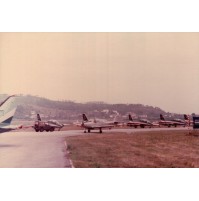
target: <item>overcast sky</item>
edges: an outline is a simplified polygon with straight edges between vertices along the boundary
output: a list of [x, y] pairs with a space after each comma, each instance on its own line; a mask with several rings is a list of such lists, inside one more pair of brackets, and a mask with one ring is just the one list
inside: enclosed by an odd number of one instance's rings
[[56, 100], [72, 100], [77, 102], [98, 101], [102, 101], [110, 103], [139, 103], [159, 107], [168, 112], [190, 113], [194, 112], [199, 114], [199, 33], [0, 33], [0, 93], [13, 94], [27, 94], [36, 95]]

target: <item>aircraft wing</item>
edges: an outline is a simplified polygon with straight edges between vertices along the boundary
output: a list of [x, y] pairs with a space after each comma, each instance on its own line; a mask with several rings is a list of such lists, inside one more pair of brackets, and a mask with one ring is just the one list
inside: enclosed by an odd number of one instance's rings
[[185, 125], [187, 123], [183, 122], [174, 122], [174, 125]]
[[81, 126], [85, 128], [92, 129], [98, 129], [107, 128], [111, 128], [115, 126], [113, 125], [102, 124], [96, 123], [83, 123]]
[[129, 126], [140, 126], [142, 124], [138, 122], [127, 122], [126, 125]]
[[162, 120], [160, 121], [159, 122], [159, 123], [167, 125], [165, 124], [171, 124], [171, 125], [175, 123], [171, 121], [166, 121]]
[[59, 128], [63, 127], [63, 126], [52, 124], [48, 123], [47, 125], [54, 128]]
[[90, 128], [95, 129], [109, 128], [115, 127], [112, 125], [92, 125], [94, 126], [89, 126]]
[[113, 125], [104, 125], [102, 126], [97, 127], [99, 128], [113, 128], [115, 126]]

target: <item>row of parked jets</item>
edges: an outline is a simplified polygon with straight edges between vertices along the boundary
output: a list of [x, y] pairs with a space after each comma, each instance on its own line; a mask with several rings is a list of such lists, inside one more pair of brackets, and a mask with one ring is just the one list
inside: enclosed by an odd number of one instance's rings
[[[162, 114], [160, 114], [160, 120], [155, 122], [151, 122], [147, 119], [133, 120], [131, 115], [129, 113], [129, 118], [128, 122], [122, 122], [116, 121], [116, 116], [113, 121], [101, 120], [89, 120], [85, 114], [82, 115], [83, 120], [80, 124], [76, 124], [74, 125], [80, 126], [85, 129], [84, 132], [86, 132], [90, 133], [91, 130], [99, 130], [100, 133], [102, 133], [102, 129], [110, 129], [115, 126], [120, 126], [124, 125], [136, 128], [138, 127], [142, 128], [149, 127], [149, 128], [156, 127], [165, 126], [169, 127], [174, 126], [174, 127], [181, 126], [190, 126], [194, 123], [190, 119], [189, 115], [184, 114], [184, 119], [165, 120]], [[4, 101], [0, 103], [0, 133], [3, 132], [19, 129], [23, 128], [23, 126], [21, 125], [12, 125], [11, 122], [15, 113], [17, 107], [15, 103], [16, 95], [12, 95], [12, 96], [7, 97]], [[37, 116], [37, 120], [34, 125], [30, 126], [28, 126], [34, 128], [36, 132], [50, 131], [54, 131], [56, 129], [60, 130], [62, 127], [69, 125], [67, 124], [62, 124], [55, 120], [43, 121], [41, 119], [38, 113]]]
[[83, 121], [81, 125], [85, 130], [84, 131], [86, 134], [87, 130], [89, 134], [91, 130], [99, 130], [100, 133], [102, 133], [102, 129], [109, 128], [109, 129], [115, 126], [127, 126], [137, 128], [137, 127], [144, 128], [146, 127], [151, 128], [159, 127], [163, 126], [170, 127], [175, 127], [179, 126], [188, 127], [192, 125], [193, 123], [193, 121], [191, 121], [189, 115], [184, 114], [184, 119], [180, 119], [166, 120], [165, 119], [161, 113], [160, 116], [160, 120], [155, 122], [152, 122], [146, 119], [133, 120], [132, 116], [129, 114], [128, 118], [129, 116], [128, 122], [122, 122], [116, 121], [116, 117], [113, 121], [109, 121], [103, 120], [104, 121], [88, 120], [88, 119], [84, 113], [83, 116]]

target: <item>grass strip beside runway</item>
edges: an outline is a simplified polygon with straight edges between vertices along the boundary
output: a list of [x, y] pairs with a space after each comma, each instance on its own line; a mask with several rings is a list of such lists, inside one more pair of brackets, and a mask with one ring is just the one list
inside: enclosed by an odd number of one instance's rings
[[127, 134], [126, 133], [92, 134], [83, 136], [67, 137], [66, 139], [68, 146], [69, 155], [75, 167], [92, 167], [90, 168], [99, 167], [127, 167], [125, 168], [135, 167], [199, 167], [199, 137], [187, 136], [187, 131], [152, 131], [148, 132], [143, 132]]

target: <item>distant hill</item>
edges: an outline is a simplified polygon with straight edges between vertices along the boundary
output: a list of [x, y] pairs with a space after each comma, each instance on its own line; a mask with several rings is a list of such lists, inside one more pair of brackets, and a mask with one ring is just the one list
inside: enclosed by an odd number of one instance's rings
[[[159, 119], [160, 112], [164, 115], [171, 116], [171, 113], [167, 113], [160, 108], [146, 105], [138, 104], [109, 104], [102, 102], [98, 102], [78, 103], [70, 101], [55, 101], [40, 97], [28, 95], [17, 98], [17, 102], [18, 106], [15, 116], [16, 119], [27, 119], [25, 120], [35, 119], [35, 114], [40, 113], [43, 119], [51, 119], [49, 118], [57, 119], [61, 119], [69, 121], [74, 120], [81, 120], [82, 113], [86, 113], [90, 118], [104, 118], [109, 119], [113, 118], [118, 113], [122, 119], [127, 118], [127, 115], [130, 113], [135, 117], [147, 118], [153, 120]], [[4, 99], [7, 95], [0, 95], [0, 101]], [[182, 118], [182, 116], [178, 114], [173, 114], [173, 116]]]

